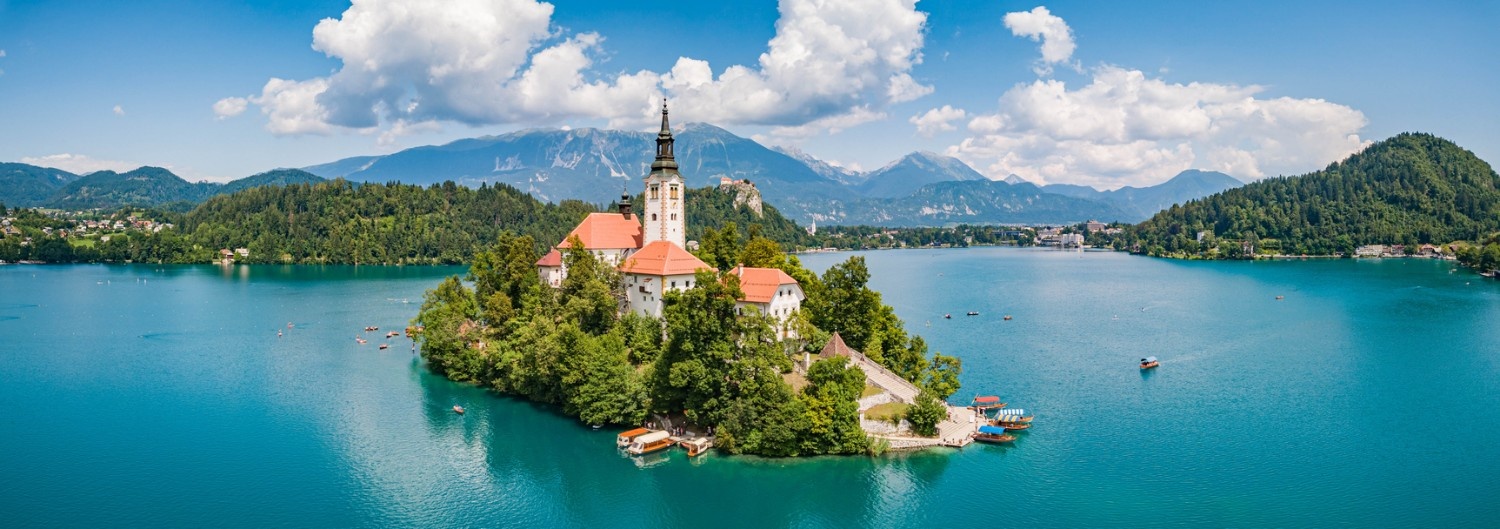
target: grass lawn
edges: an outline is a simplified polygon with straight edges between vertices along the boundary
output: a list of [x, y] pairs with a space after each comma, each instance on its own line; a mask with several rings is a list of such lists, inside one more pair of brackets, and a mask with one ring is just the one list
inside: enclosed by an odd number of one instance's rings
[[74, 247], [85, 247], [92, 248], [96, 245], [96, 240], [92, 238], [76, 237], [70, 237], [66, 240]]
[[884, 392], [884, 390], [876, 386], [872, 385], [866, 385], [862, 391], [861, 398], [877, 395]]
[[865, 412], [866, 418], [872, 420], [898, 420], [904, 417], [910, 405], [905, 403], [894, 402], [874, 406]]

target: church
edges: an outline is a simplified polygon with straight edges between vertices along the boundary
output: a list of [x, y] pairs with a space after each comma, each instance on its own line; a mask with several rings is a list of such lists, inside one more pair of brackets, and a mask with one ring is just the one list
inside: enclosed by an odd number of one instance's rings
[[[696, 271], [714, 269], [685, 249], [686, 185], [674, 155], [674, 141], [669, 123], [667, 106], [663, 101], [661, 128], [656, 140], [656, 156], [644, 181], [644, 204], [639, 213], [634, 212], [628, 195], [622, 196], [617, 212], [591, 213], [561, 242], [536, 263], [542, 282], [559, 288], [567, 272], [561, 252], [570, 249], [574, 238], [598, 259], [615, 267], [621, 272], [626, 301], [622, 310], [654, 318], [662, 317], [662, 293], [692, 288]], [[744, 296], [736, 302], [741, 310], [752, 307], [776, 319], [779, 335], [784, 338], [794, 336], [786, 321], [799, 308], [806, 295], [795, 280], [779, 269], [739, 267], [730, 272], [739, 277]]]

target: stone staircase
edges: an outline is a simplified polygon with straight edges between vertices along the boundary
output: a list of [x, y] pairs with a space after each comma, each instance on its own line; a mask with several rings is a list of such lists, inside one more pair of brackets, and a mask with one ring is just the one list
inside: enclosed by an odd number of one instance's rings
[[[867, 382], [888, 392], [897, 401], [909, 404], [914, 404], [920, 391], [918, 387], [886, 368], [874, 362], [860, 353], [849, 351], [848, 355], [851, 363], [862, 370], [866, 374]], [[932, 444], [937, 445], [962, 447], [972, 442], [971, 434], [981, 425], [974, 409], [944, 404], [948, 409], [948, 418], [940, 422], [937, 426], [938, 435]]]

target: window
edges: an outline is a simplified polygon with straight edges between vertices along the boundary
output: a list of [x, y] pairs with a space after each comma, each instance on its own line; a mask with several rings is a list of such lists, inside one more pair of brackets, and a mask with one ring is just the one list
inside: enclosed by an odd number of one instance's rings
[[671, 288], [675, 289], [677, 285], [676, 286], [676, 281], [672, 281], [671, 284]]
[[654, 212], [651, 216], [651, 220], [654, 221], [658, 220], [657, 219], [657, 216]]
[[659, 199], [659, 185], [653, 185], [649, 187], [650, 195], [650, 199]]
[[675, 185], [670, 185], [669, 187], [670, 199], [678, 199], [678, 187]]
[[677, 214], [673, 213], [671, 216], [671, 220], [675, 221], [676, 219], [677, 221]]

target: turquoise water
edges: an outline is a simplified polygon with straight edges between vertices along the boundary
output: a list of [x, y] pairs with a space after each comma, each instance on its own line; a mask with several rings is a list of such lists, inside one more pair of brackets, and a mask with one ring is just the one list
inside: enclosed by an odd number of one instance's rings
[[[876, 287], [933, 349], [964, 358], [963, 388], [954, 400], [990, 393], [1037, 413], [1036, 426], [1010, 447], [982, 446], [885, 458], [825, 458], [783, 461], [710, 455], [690, 462], [679, 453], [648, 462], [622, 458], [612, 449], [613, 431], [595, 432], [541, 408], [428, 375], [399, 337], [387, 351], [353, 341], [366, 324], [397, 330], [415, 313], [422, 291], [456, 268], [0, 266], [0, 526], [608, 526], [637, 527], [800, 526], [1493, 526], [1500, 517], [1500, 284], [1438, 262], [1409, 260], [1210, 263], [1165, 261], [1117, 254], [990, 249], [867, 252]], [[1146, 354], [1161, 357], [1162, 368], [1143, 375], [1134, 364]], [[804, 256], [819, 271], [849, 254]]]

